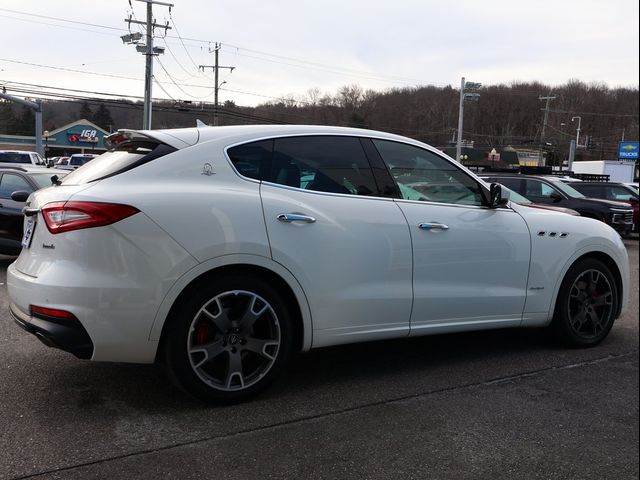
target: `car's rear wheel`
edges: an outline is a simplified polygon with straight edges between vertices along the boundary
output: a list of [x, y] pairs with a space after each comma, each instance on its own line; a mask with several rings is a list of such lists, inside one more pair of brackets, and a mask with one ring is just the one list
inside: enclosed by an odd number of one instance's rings
[[165, 361], [172, 377], [178, 385], [196, 397], [208, 402], [235, 402], [249, 398], [265, 388], [275, 377], [289, 357], [292, 343], [291, 319], [287, 306], [276, 290], [262, 280], [240, 275], [229, 275], [196, 288], [177, 307], [168, 320], [165, 342]]
[[550, 328], [557, 338], [570, 346], [585, 347], [597, 345], [607, 336], [613, 325], [618, 308], [619, 296], [615, 280], [611, 272], [605, 264], [596, 259], [587, 258], [578, 261], [570, 268], [562, 282], [557, 299], [554, 317]]

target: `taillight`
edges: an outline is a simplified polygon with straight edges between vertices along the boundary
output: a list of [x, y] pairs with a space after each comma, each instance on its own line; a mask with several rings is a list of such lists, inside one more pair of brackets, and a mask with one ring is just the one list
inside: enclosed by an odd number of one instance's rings
[[139, 210], [132, 206], [117, 204], [94, 202], [78, 202], [70, 201], [68, 202], [56, 202], [50, 203], [41, 208], [42, 214], [46, 225], [49, 231], [54, 234], [75, 230], [109, 225], [124, 219], [139, 212]]
[[67, 320], [73, 320], [77, 318], [70, 312], [64, 310], [38, 306], [34, 305], [30, 305], [30, 310], [31, 316], [47, 319], [47, 318], [51, 318]]

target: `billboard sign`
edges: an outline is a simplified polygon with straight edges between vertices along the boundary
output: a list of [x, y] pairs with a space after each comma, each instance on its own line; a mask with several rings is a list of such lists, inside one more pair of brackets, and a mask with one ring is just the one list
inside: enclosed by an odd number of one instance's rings
[[637, 161], [639, 157], [640, 142], [619, 142], [618, 155], [618, 160], [626, 160]]

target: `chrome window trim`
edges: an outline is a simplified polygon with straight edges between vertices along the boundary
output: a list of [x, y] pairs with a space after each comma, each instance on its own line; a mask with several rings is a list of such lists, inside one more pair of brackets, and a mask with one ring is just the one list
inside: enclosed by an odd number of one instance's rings
[[[409, 142], [404, 139], [390, 138], [383, 135], [376, 135], [376, 131], [372, 131], [370, 135], [358, 135], [351, 133], [325, 132], [311, 133], [279, 134], [274, 134], [263, 136], [257, 136], [247, 140], [240, 141], [227, 145], [223, 150], [224, 156], [234, 172], [240, 179], [254, 183], [271, 185], [304, 192], [308, 193], [325, 194], [343, 197], [352, 197], [373, 198], [394, 201], [399, 200], [419, 203], [423, 204], [446, 205], [460, 206], [467, 207], [467, 205], [450, 204], [441, 202], [415, 201], [385, 197], [373, 196], [366, 196], [325, 192], [313, 191], [250, 178], [243, 175], [237, 170], [230, 158], [228, 150], [235, 147], [265, 140], [273, 140], [281, 138], [288, 138], [316, 136], [335, 136], [355, 138], [384, 140], [412, 146], [426, 150], [442, 158], [478, 182], [481, 188], [487, 186], [485, 181], [444, 153], [436, 148], [418, 141]], [[489, 209], [489, 206], [473, 206], [469, 205], [469, 207], [484, 208]]]

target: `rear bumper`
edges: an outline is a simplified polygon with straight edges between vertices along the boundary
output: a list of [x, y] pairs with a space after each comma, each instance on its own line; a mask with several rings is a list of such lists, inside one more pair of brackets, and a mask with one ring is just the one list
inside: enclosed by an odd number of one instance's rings
[[36, 336], [41, 342], [50, 347], [61, 349], [72, 354], [81, 359], [89, 359], [93, 356], [94, 346], [86, 330], [77, 319], [67, 319], [63, 320], [51, 317], [34, 317], [22, 311], [13, 303], [10, 306], [10, 312], [16, 323], [26, 331]]

